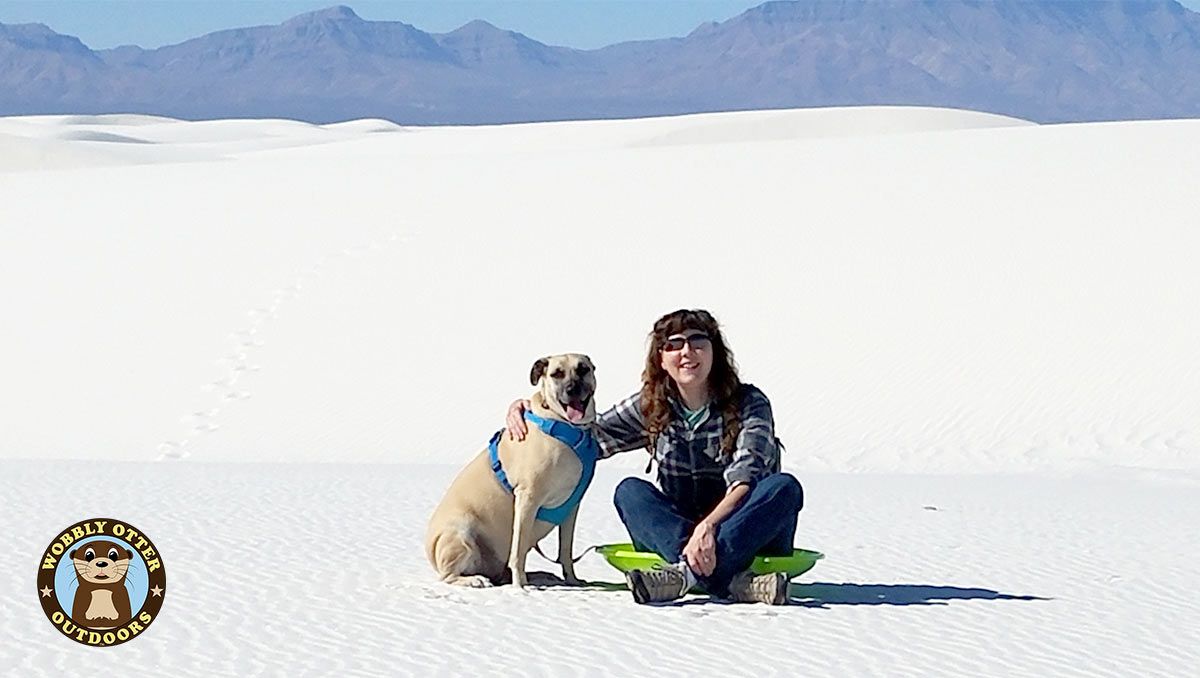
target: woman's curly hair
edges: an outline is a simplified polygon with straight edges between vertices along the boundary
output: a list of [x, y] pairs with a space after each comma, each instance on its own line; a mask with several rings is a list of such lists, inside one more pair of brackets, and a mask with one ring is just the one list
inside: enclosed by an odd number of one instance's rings
[[665, 430], [671, 416], [669, 396], [680, 397], [675, 383], [661, 365], [661, 351], [667, 338], [691, 330], [702, 331], [710, 338], [713, 362], [708, 380], [712, 397], [711, 405], [714, 412], [720, 411], [723, 422], [721, 450], [723, 455], [732, 455], [742, 426], [739, 417], [741, 384], [732, 352], [728, 347], [716, 319], [708, 311], [681, 309], [665, 315], [656, 321], [649, 336], [648, 352], [642, 377], [641, 408], [649, 438], [648, 445], [652, 455], [659, 435]]

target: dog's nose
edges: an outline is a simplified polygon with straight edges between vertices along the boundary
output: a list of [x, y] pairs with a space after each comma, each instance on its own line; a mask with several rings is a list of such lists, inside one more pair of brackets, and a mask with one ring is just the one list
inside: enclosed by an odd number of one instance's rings
[[581, 394], [582, 390], [582, 385], [578, 382], [572, 382], [567, 386], [566, 392], [569, 397], [577, 397]]

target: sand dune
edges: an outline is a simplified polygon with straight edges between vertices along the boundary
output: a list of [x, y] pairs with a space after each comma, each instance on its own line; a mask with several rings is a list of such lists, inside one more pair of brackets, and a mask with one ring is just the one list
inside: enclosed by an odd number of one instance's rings
[[[166, 123], [180, 138], [152, 146], [62, 141], [85, 148], [118, 146], [158, 153], [167, 164], [72, 173], [12, 172], [3, 189], [15, 229], [6, 246], [9, 314], [26, 320], [8, 341], [22, 356], [13, 374], [24, 391], [6, 397], [14, 456], [147, 460], [184, 445], [204, 459], [435, 461], [470, 450], [496, 426], [503, 403], [524, 394], [528, 364], [545, 352], [583, 349], [600, 365], [602, 403], [635, 389], [645, 329], [660, 312], [682, 305], [707, 305], [726, 321], [746, 378], [772, 394], [784, 438], [807, 468], [833, 471], [968, 472], [1129, 466], [1197, 470], [1197, 323], [1191, 309], [1200, 284], [1189, 259], [1197, 244], [1188, 168], [1196, 165], [1198, 122], [962, 128], [962, 112], [933, 112], [953, 127], [945, 132], [629, 148], [653, 126], [690, 131], [693, 119], [609, 122], [418, 130], [390, 136], [343, 131], [347, 138], [326, 143], [311, 125], [262, 122]], [[453, 412], [462, 425], [445, 434], [410, 430], [401, 450], [396, 438], [430, 404]], [[170, 158], [202, 137], [221, 149], [222, 163], [178, 163]], [[132, 378], [120, 401], [103, 395]], [[754, 116], [731, 113], [735, 130]], [[262, 138], [239, 142], [258, 123]]]
[[[7, 611], [0, 661], [31, 676], [61, 671], [80, 658], [187, 675], [452, 674], [486, 660], [486, 672], [578, 673], [710, 669], [887, 675], [1183, 675], [1196, 660], [1200, 611], [1189, 595], [1200, 523], [1200, 329], [1194, 177], [1200, 174], [1200, 120], [1045, 126], [967, 111], [884, 108], [752, 112], [653, 119], [457, 128], [401, 127], [373, 119], [320, 126], [280, 120], [179, 121], [142, 115], [0, 118], [0, 203], [4, 210], [0, 273], [5, 389], [0, 390], [0, 487], [20, 548], [0, 550], [0, 568], [15, 573], [0, 595]], [[828, 556], [796, 585], [791, 609], [687, 603], [670, 610], [635, 608], [623, 590], [461, 591], [437, 585], [419, 553], [424, 521], [453, 473], [501, 424], [505, 404], [527, 393], [529, 364], [547, 352], [586, 351], [597, 363], [601, 407], [636, 389], [646, 332], [657, 315], [681, 306], [708, 307], [722, 319], [744, 377], [770, 394], [788, 469], [806, 482], [807, 502], [798, 543]], [[72, 521], [111, 513], [150, 530], [172, 569], [171, 599], [149, 635], [108, 653], [73, 647], [37, 616], [30, 554]], [[580, 526], [580, 546], [625, 539], [609, 501], [613, 485], [645, 462], [637, 452], [605, 462]], [[616, 573], [592, 554], [581, 563], [583, 577], [617, 583]], [[553, 660], [530, 639], [553, 632], [562, 640]], [[499, 627], [510, 641], [498, 659], [487, 633]]]
[[852, 137], [973, 129], [984, 129], [1035, 125], [1030, 122], [1006, 116], [960, 110], [911, 107], [851, 107], [845, 108], [790, 110], [772, 112], [756, 111], [728, 114], [709, 114], [689, 116], [674, 122], [672, 129], [631, 144], [637, 146], [692, 145], [696, 144], [774, 142], [801, 139]]
[[[235, 155], [263, 150], [344, 141], [366, 134], [400, 131], [401, 127], [384, 120], [361, 120], [322, 125], [290, 120], [231, 120], [185, 121], [156, 116], [134, 115], [102, 115], [98, 116], [31, 116], [0, 118], [0, 172], [31, 170], [67, 169], [132, 164], [150, 164], [226, 160]], [[155, 150], [117, 148], [105, 144], [155, 144]]]

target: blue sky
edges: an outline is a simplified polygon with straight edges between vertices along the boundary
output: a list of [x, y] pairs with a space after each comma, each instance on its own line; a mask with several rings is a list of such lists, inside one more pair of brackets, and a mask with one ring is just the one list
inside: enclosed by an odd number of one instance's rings
[[[685, 35], [704, 21], [723, 21], [759, 4], [760, 0], [341, 0], [0, 0], [0, 23], [45, 23], [57, 32], [77, 36], [92, 49], [103, 49], [129, 43], [151, 48], [174, 43], [226, 28], [279, 23], [297, 14], [344, 3], [366, 20], [402, 20], [428, 32], [448, 32], [477, 17], [548, 44], [588, 49], [623, 41]], [[1200, 0], [1184, 0], [1183, 5], [1200, 12]], [[1046, 0], [1079, 2], [1093, 0]]]

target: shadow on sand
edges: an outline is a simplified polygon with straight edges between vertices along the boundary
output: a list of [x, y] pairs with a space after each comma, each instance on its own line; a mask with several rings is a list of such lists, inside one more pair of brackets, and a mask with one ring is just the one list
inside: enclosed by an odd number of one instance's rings
[[988, 589], [908, 584], [883, 584], [827, 583], [818, 582], [805, 584], [793, 583], [790, 588], [791, 605], [823, 608], [838, 605], [946, 605], [949, 601], [962, 600], [1046, 601], [1052, 599], [1036, 596], [1007, 594]]
[[[834, 606], [853, 605], [946, 605], [953, 601], [993, 600], [1006, 601], [1048, 601], [1054, 599], [1040, 596], [1007, 594], [988, 589], [914, 584], [871, 584], [815, 582], [802, 584], [793, 582], [789, 589], [790, 606], [828, 609]], [[591, 590], [628, 591], [625, 582], [589, 581], [578, 587], [567, 586], [554, 574], [543, 572], [529, 572], [530, 584], [539, 588], [548, 589], [586, 591]], [[730, 604], [732, 602], [703, 596], [665, 603], [665, 605]]]

